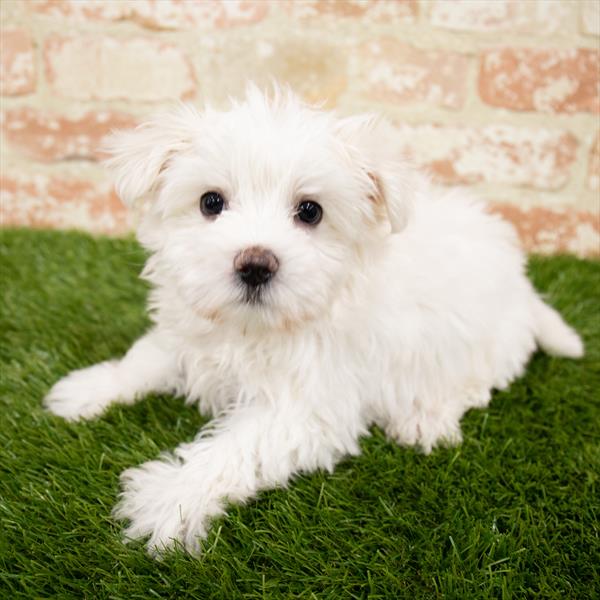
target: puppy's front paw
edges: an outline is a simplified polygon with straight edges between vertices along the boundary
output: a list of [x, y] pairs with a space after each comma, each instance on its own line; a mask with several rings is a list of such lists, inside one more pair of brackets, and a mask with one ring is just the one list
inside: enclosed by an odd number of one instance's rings
[[122, 392], [117, 375], [117, 369], [118, 361], [107, 361], [81, 370], [73, 371], [54, 385], [44, 399], [44, 406], [54, 414], [73, 421], [95, 417], [102, 413], [110, 403], [118, 399]]
[[148, 462], [139, 467], [126, 470], [121, 476], [122, 490], [119, 502], [112, 513], [116, 519], [130, 521], [124, 533], [126, 539], [137, 539], [149, 537], [146, 546], [150, 555], [158, 556], [179, 544], [192, 554], [198, 554], [200, 550], [200, 540], [206, 536], [209, 519], [218, 516], [224, 512], [218, 498], [204, 490], [195, 474], [191, 473], [175, 458], [167, 460], [157, 460]]

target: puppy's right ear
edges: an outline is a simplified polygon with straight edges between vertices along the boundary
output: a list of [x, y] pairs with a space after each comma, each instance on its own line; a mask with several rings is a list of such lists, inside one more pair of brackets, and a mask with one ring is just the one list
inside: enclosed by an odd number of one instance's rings
[[110, 157], [104, 162], [112, 172], [117, 193], [125, 204], [131, 206], [139, 199], [151, 197], [156, 191], [160, 173], [164, 170], [172, 156], [190, 146], [192, 132], [195, 128], [194, 123], [200, 119], [198, 112], [193, 107], [182, 105], [177, 111], [155, 117], [132, 130], [112, 133], [102, 150]]
[[337, 130], [353, 159], [358, 170], [364, 173], [370, 181], [372, 189], [370, 197], [379, 207], [383, 208], [391, 227], [391, 233], [398, 233], [406, 227], [412, 215], [413, 199], [415, 195], [415, 175], [406, 161], [401, 158], [391, 125], [382, 119], [373, 115], [368, 114], [338, 119]]

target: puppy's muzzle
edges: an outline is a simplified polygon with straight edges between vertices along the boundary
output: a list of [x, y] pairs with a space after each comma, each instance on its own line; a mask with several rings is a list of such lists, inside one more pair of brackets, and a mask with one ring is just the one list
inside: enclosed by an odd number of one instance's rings
[[257, 246], [253, 246], [238, 253], [234, 259], [234, 268], [242, 282], [251, 288], [256, 288], [269, 282], [279, 268], [279, 262], [276, 256], [270, 250]]

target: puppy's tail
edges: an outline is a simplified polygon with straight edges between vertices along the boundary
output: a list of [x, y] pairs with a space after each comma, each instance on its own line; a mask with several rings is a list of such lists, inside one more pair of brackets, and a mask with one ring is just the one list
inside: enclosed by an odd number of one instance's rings
[[572, 358], [579, 358], [583, 356], [584, 352], [584, 346], [582, 340], [575, 330], [565, 323], [560, 314], [554, 309], [542, 301], [536, 294], [535, 299], [534, 312], [536, 327], [535, 337], [540, 348], [550, 355], [567, 357]]

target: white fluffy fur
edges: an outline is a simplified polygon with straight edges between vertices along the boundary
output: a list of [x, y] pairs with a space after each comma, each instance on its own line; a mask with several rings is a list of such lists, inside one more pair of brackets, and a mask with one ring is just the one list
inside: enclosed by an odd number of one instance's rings
[[[114, 137], [111, 147], [118, 191], [126, 203], [145, 202], [148, 207], [139, 228], [139, 239], [152, 254], [142, 275], [153, 284], [150, 305], [154, 326], [123, 358], [71, 373], [52, 388], [44, 402], [52, 412], [72, 420], [97, 416], [111, 403], [132, 403], [150, 391], [173, 391], [198, 404], [202, 413], [216, 417], [213, 425], [169, 455], [125, 471], [116, 518], [128, 520], [128, 538], [148, 537], [148, 550], [156, 554], [178, 542], [195, 552], [214, 517], [222, 514], [227, 502], [244, 502], [263, 489], [286, 484], [296, 472], [333, 468], [341, 457], [359, 452], [358, 441], [375, 422], [396, 442], [430, 451], [436, 444], [460, 442], [460, 418], [469, 408], [487, 406], [492, 388], [504, 388], [522, 373], [537, 345], [554, 354], [578, 358], [584, 352], [580, 339], [536, 293], [524, 273], [524, 258], [512, 228], [464, 192], [438, 189], [395, 157], [386, 128], [368, 116], [344, 119], [306, 107], [289, 93], [276, 92], [270, 100], [251, 87], [245, 100], [224, 113], [208, 108], [200, 114], [189, 106]], [[248, 305], [232, 268], [236, 253], [257, 244], [274, 251], [281, 265], [260, 305]], [[315, 198], [325, 210], [322, 222], [315, 229], [297, 225], [291, 215], [301, 198]], [[200, 195], [216, 188], [227, 198], [228, 209], [212, 221], [197, 209]]]

